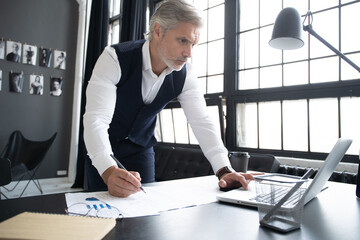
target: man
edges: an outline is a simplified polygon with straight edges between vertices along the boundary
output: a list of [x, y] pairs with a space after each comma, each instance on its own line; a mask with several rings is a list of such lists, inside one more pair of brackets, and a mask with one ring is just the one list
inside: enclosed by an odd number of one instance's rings
[[[121, 197], [126, 197], [140, 190], [141, 182], [154, 182], [154, 156], [153, 147], [156, 143], [154, 132], [156, 120], [156, 114], [172, 99], [177, 98], [181, 105], [205, 155], [210, 162], [214, 171], [219, 178], [219, 186], [223, 188], [243, 186], [246, 190], [249, 181], [254, 177], [250, 174], [236, 173], [231, 167], [226, 150], [216, 129], [206, 112], [206, 104], [197, 84], [197, 79], [187, 59], [191, 57], [192, 48], [198, 41], [202, 20], [197, 10], [191, 5], [182, 0], [170, 0], [164, 2], [157, 10], [150, 20], [150, 31], [146, 41], [142, 40], [133, 42], [121, 43], [105, 49], [95, 65], [87, 90], [87, 100], [86, 111], [84, 115], [84, 138], [89, 157], [96, 170], [87, 161], [86, 170], [89, 190], [103, 189], [107, 187], [110, 194]], [[112, 152], [130, 172], [118, 168], [111, 156]]]

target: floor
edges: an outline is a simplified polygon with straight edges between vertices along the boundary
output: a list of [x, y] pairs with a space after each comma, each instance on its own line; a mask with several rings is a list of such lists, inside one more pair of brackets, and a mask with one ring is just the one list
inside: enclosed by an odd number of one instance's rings
[[[71, 182], [69, 182], [67, 178], [55, 178], [53, 179], [41, 179], [40, 184], [43, 191], [42, 195], [57, 193], [70, 192], [74, 192], [84, 190], [80, 188], [70, 188], [74, 184]], [[14, 198], [18, 198], [26, 185], [28, 181], [21, 181], [17, 187], [12, 191], [8, 191], [3, 187], [1, 187], [1, 193], [6, 195], [8, 199]], [[21, 197], [25, 197], [41, 195], [41, 193], [34, 183], [31, 181]], [[16, 182], [12, 182], [4, 187], [8, 188], [6, 189], [10, 189], [15, 186]], [[1, 194], [1, 201], [6, 198]]]

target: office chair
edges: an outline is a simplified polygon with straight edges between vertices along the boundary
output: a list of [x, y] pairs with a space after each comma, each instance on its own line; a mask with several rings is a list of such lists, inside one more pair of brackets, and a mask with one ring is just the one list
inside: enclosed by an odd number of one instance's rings
[[0, 158], [0, 195], [4, 196], [7, 200], [8, 199], [6, 195], [2, 192], [1, 191], [1, 187], [6, 185], [10, 183], [12, 178], [11, 173], [11, 163], [9, 159], [4, 158]]
[[10, 135], [8, 143], [2, 152], [0, 157], [9, 159], [11, 163], [11, 170], [12, 180], [17, 182], [13, 188], [11, 189], [4, 187], [8, 192], [13, 191], [17, 187], [21, 180], [27, 177], [29, 178], [27, 183], [25, 187], [19, 197], [21, 197], [31, 181], [33, 181], [36, 186], [42, 194], [43, 192], [39, 181], [36, 176], [36, 173], [39, 168], [41, 163], [50, 147], [55, 139], [57, 133], [53, 134], [53, 135], [50, 139], [43, 141], [36, 141], [30, 140], [24, 137], [21, 132], [17, 130]]

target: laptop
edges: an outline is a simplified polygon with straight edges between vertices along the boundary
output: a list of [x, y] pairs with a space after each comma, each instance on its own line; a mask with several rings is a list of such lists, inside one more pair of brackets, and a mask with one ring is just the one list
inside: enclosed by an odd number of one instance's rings
[[[339, 138], [332, 150], [327, 157], [316, 175], [309, 185], [304, 195], [304, 204], [306, 204], [310, 201], [317, 196], [318, 193], [322, 191], [326, 183], [339, 163], [341, 161], [352, 142], [353, 141], [349, 139]], [[221, 193], [216, 196], [217, 200], [223, 202], [234, 203], [236, 204], [257, 207], [256, 196], [255, 181], [251, 181], [247, 191], [242, 188], [235, 189], [227, 192]]]

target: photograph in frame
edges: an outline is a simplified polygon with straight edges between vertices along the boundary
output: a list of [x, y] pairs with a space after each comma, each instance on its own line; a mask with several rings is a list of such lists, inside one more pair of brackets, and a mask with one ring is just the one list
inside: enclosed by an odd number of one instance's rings
[[53, 96], [61, 96], [62, 94], [62, 86], [63, 82], [62, 78], [55, 77], [51, 77], [50, 82], [50, 95]]
[[50, 67], [51, 60], [52, 58], [52, 53], [53, 55], [51, 48], [46, 48], [40, 47], [39, 50], [39, 66], [46, 67]]
[[44, 81], [44, 77], [41, 75], [37, 75], [31, 74], [30, 76], [30, 80], [29, 87], [30, 85], [29, 93], [35, 95], [43, 95]]
[[5, 44], [6, 42], [2, 39], [0, 39], [0, 59], [4, 59], [5, 57]]
[[59, 69], [65, 70], [66, 68], [66, 52], [64, 51], [54, 50], [54, 68]]
[[7, 41], [6, 48], [6, 59], [13, 62], [20, 63], [21, 55], [22, 44], [18, 42], [11, 41]]
[[23, 62], [21, 63], [32, 65], [36, 65], [37, 51], [37, 47], [33, 45], [24, 44], [23, 47]]
[[21, 72], [10, 72], [9, 75], [9, 88], [10, 92], [18, 93], [22, 93], [23, 83], [23, 73]]

